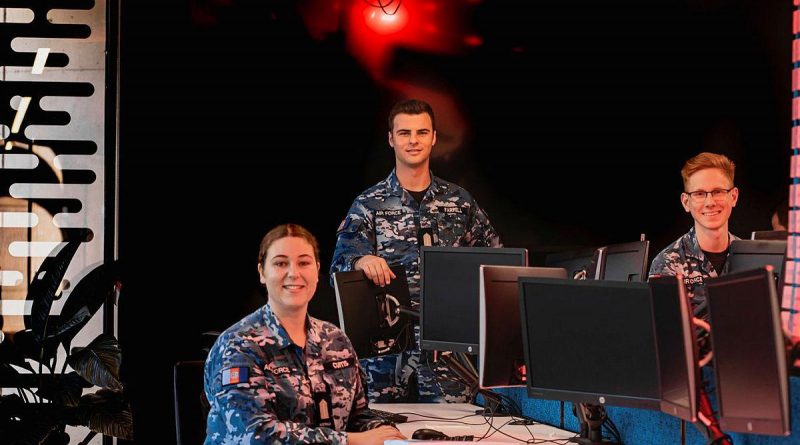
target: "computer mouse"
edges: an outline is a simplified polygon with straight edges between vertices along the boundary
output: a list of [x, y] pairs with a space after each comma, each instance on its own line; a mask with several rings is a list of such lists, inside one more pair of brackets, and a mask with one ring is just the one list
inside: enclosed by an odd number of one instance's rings
[[412, 433], [412, 439], [425, 440], [437, 440], [448, 437], [447, 435], [441, 432], [436, 430], [423, 428], [424, 429], [418, 429]]

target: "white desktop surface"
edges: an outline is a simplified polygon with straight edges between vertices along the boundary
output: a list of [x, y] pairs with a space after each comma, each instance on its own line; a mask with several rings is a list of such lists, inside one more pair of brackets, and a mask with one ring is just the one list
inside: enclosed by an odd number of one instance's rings
[[[534, 425], [503, 425], [511, 419], [510, 417], [497, 417], [493, 419], [493, 426], [500, 429], [500, 433], [490, 426], [482, 415], [478, 415], [474, 412], [482, 407], [465, 403], [406, 403], [394, 404], [372, 403], [369, 408], [402, 414], [408, 417], [408, 422], [397, 425], [398, 429], [410, 439], [412, 434], [415, 430], [425, 428], [437, 430], [449, 436], [457, 436], [472, 435], [477, 439], [487, 435], [481, 442], [523, 443], [527, 440], [532, 439], [531, 432], [536, 437], [537, 443], [546, 444], [564, 444], [565, 440], [575, 436], [575, 433], [563, 430], [547, 425], [540, 424]], [[449, 422], [440, 418], [459, 420]], [[549, 440], [540, 442], [537, 440]]]

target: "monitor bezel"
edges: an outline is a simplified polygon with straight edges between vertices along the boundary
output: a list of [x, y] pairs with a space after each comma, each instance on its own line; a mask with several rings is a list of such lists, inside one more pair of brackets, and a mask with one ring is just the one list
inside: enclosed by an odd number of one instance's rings
[[613, 288], [626, 287], [638, 287], [647, 292], [641, 292], [650, 299], [651, 315], [651, 324], [653, 331], [653, 340], [656, 341], [655, 327], [652, 312], [653, 305], [651, 292], [647, 283], [614, 281], [590, 280], [576, 280], [568, 279], [564, 280], [543, 278], [519, 278], [520, 296], [520, 309], [521, 325], [523, 336], [523, 344], [527, 373], [526, 382], [527, 394], [531, 398], [567, 401], [582, 403], [628, 407], [655, 410], [661, 410], [660, 389], [660, 370], [657, 353], [657, 344], [653, 345], [656, 352], [656, 370], [659, 398], [651, 398], [612, 394], [602, 394], [598, 392], [589, 392], [538, 387], [533, 383], [530, 352], [529, 348], [527, 311], [525, 307], [524, 288], [526, 283], [541, 284], [562, 284], [570, 286], [588, 286]]

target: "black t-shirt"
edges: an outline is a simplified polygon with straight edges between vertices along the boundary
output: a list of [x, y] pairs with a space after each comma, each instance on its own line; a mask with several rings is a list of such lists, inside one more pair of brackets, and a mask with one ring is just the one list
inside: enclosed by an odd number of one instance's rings
[[427, 192], [427, 188], [421, 191], [417, 191], [405, 190], [416, 200], [417, 204], [421, 204], [422, 201], [426, 192]]
[[729, 251], [729, 248], [721, 252], [716, 253], [703, 250], [704, 255], [708, 258], [718, 275], [721, 275], [727, 259]]

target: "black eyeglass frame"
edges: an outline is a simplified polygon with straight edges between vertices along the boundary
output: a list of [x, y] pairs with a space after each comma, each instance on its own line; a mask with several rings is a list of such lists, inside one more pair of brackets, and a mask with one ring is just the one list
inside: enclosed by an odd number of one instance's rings
[[[711, 195], [712, 199], [720, 201], [729, 195], [732, 190], [736, 188], [735, 186], [728, 189], [722, 189], [720, 188], [709, 191], [700, 190], [696, 190], [691, 192], [682, 192], [690, 198], [697, 202], [703, 202], [707, 199], [708, 195]], [[715, 197], [715, 193], [719, 194], [719, 198]], [[703, 194], [701, 199], [700, 194]], [[697, 197], [693, 196], [697, 194]]]

